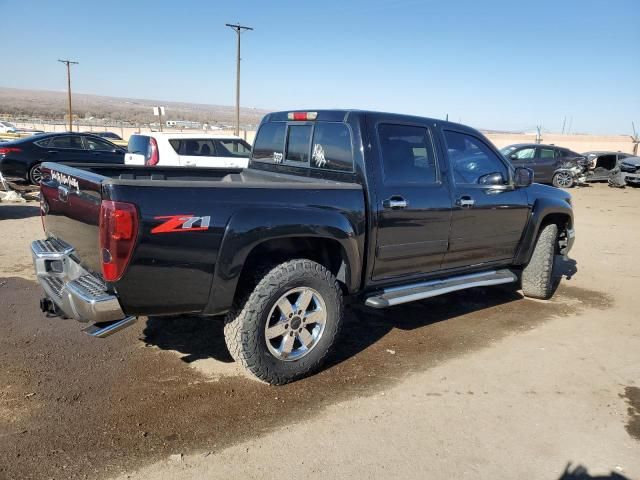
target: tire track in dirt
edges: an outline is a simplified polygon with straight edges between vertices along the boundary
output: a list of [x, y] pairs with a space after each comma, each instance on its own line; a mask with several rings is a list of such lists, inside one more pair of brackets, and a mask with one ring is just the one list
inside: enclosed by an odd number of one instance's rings
[[[221, 320], [184, 317], [142, 319], [137, 325], [103, 341], [85, 336], [76, 321], [44, 318], [37, 307], [41, 289], [35, 283], [19, 278], [0, 279], [0, 299], [2, 307], [0, 346], [0, 478], [96, 478], [135, 468], [175, 453], [196, 450], [217, 450], [277, 427], [311, 417], [325, 406], [356, 396], [371, 394], [400, 380], [409, 373], [431, 367], [447, 359], [489, 346], [504, 336], [528, 330], [552, 318], [574, 314], [583, 309], [607, 309], [613, 301], [607, 295], [562, 284], [552, 302], [525, 300], [512, 289], [498, 288], [475, 289], [381, 311], [359, 308], [349, 309], [338, 348], [325, 369], [313, 377], [282, 387], [270, 387], [238, 374], [223, 343]], [[188, 364], [210, 358], [214, 358], [212, 375], [204, 375]]]

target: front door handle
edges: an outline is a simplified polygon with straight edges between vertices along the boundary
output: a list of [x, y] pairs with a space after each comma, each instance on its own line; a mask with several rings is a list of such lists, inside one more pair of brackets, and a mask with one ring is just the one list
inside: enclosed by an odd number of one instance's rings
[[469, 208], [474, 206], [475, 202], [476, 201], [469, 196], [466, 195], [461, 197], [456, 200], [456, 205], [465, 208]]
[[395, 195], [383, 201], [383, 207], [393, 209], [403, 209], [408, 206], [408, 202], [404, 198], [400, 196]]

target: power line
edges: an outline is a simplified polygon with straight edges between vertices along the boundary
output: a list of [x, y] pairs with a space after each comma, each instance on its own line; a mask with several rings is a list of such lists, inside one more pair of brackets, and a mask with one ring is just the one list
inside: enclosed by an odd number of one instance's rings
[[71, 89], [70, 65], [75, 65], [79, 64], [79, 62], [68, 60], [64, 60], [58, 59], [59, 62], [66, 64], [67, 72], [68, 94], [68, 99], [69, 121], [69, 131], [73, 131], [72, 124], [72, 119], [73, 121], [72, 112]]
[[241, 49], [241, 34], [243, 30], [254, 30], [251, 27], [243, 26], [239, 24], [224, 24], [236, 31], [237, 37], [237, 61], [236, 84], [236, 122], [235, 135], [239, 136], [240, 126], [240, 67], [241, 55], [240, 57]]

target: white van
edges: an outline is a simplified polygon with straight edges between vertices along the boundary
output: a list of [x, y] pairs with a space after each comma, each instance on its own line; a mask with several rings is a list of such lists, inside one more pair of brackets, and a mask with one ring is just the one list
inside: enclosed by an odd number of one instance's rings
[[247, 168], [252, 147], [245, 141], [239, 137], [193, 133], [175, 133], [153, 132], [152, 133], [134, 134], [129, 139], [125, 161], [125, 165], [172, 166], [222, 168]]

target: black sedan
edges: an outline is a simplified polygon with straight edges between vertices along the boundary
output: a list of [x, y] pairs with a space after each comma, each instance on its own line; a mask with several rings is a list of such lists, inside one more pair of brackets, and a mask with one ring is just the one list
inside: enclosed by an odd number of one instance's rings
[[515, 167], [526, 167], [534, 170], [534, 180], [539, 183], [553, 184], [555, 186], [568, 186], [557, 182], [565, 170], [577, 165], [585, 170], [587, 166], [587, 161], [585, 157], [566, 148], [560, 147], [553, 145], [531, 144], [515, 144], [500, 149], [501, 153], [512, 162]]
[[98, 131], [94, 132], [84, 132], [90, 134], [99, 136], [99, 137], [111, 140], [123, 140], [122, 137], [113, 132], [107, 131]]
[[125, 149], [95, 135], [69, 132], [70, 133], [53, 133], [36, 135], [0, 144], [0, 171], [6, 177], [26, 180], [33, 184], [39, 184], [42, 177], [40, 164], [45, 161], [57, 162], [63, 164], [74, 163], [103, 163], [124, 164]]

